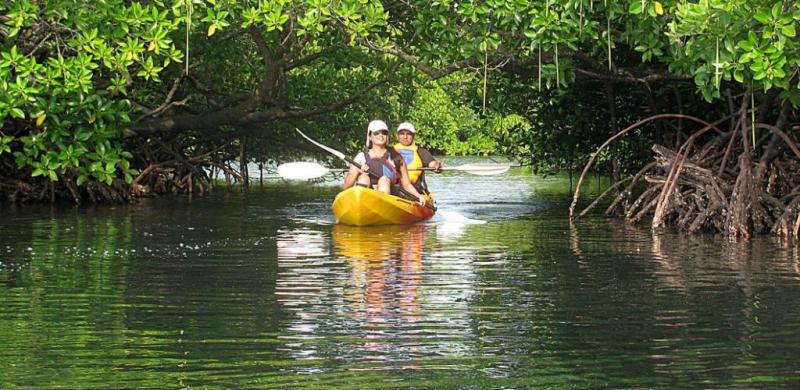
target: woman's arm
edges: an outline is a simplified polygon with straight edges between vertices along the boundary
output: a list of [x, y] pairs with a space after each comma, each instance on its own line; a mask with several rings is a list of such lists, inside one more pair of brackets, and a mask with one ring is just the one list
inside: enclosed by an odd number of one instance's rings
[[344, 189], [352, 187], [355, 183], [358, 177], [361, 172], [362, 171], [355, 166], [351, 164], [350, 163], [349, 168], [349, 169], [345, 177], [344, 182]]
[[[344, 189], [349, 188], [353, 186], [356, 182], [360, 174], [365, 171], [364, 167], [366, 166], [365, 157], [363, 157], [363, 153], [359, 153], [353, 160], [353, 161], [362, 165], [362, 169], [360, 169], [353, 164], [349, 164], [349, 169], [345, 177], [344, 182]], [[368, 168], [365, 169], [368, 170]]]

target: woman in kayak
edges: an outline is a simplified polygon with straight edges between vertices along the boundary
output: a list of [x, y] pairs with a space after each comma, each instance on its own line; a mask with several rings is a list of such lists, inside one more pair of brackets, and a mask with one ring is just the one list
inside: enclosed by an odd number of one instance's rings
[[410, 182], [407, 168], [402, 156], [388, 145], [389, 131], [385, 122], [380, 120], [372, 120], [368, 126], [366, 148], [353, 159], [361, 168], [351, 164], [344, 182], [344, 188], [349, 188], [356, 184], [375, 189], [386, 194], [397, 193], [405, 193], [425, 204], [426, 200]]

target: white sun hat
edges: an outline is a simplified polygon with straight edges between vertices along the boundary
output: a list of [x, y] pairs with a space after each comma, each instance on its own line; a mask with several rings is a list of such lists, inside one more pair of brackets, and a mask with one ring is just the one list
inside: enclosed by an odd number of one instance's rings
[[410, 132], [415, 134], [416, 132], [415, 127], [409, 122], [403, 122], [398, 126], [397, 131], [398, 132], [401, 130], [405, 130], [410, 131]]
[[368, 125], [368, 130], [366, 136], [366, 147], [369, 148], [371, 147], [371, 143], [369, 138], [371, 133], [374, 131], [384, 130], [388, 131], [388, 126], [384, 121], [380, 120], [372, 120]]
[[386, 123], [384, 121], [380, 120], [374, 120], [369, 123], [368, 127], [368, 131], [371, 132], [381, 130], [387, 130], [388, 132], [388, 127]]

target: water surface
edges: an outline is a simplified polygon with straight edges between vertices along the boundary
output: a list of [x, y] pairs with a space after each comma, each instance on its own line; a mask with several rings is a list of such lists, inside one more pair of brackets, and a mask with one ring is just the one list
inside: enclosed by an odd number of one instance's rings
[[134, 205], [96, 207], [0, 206], [0, 388], [60, 387], [65, 388], [215, 387], [420, 388], [673, 388], [798, 387], [800, 375], [800, 268], [797, 248], [763, 236], [748, 242], [730, 242], [715, 236], [687, 236], [672, 232], [656, 232], [594, 217], [571, 226], [565, 217], [569, 193], [564, 178], [535, 178], [517, 169], [503, 176], [479, 177], [454, 172], [429, 177], [442, 211], [429, 222], [418, 225], [362, 228], [334, 225], [329, 206], [338, 188], [330, 184], [291, 185], [273, 181], [247, 195], [220, 189], [210, 196], [147, 199]]

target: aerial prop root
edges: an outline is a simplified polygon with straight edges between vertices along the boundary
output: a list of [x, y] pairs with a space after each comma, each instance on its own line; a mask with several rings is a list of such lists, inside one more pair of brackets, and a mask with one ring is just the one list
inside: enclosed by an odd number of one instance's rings
[[[724, 132], [716, 126], [735, 117], [738, 113], [711, 123], [683, 114], [663, 114], [644, 119], [610, 137], [592, 155], [579, 177], [569, 211], [571, 219], [576, 220], [584, 216], [599, 204], [600, 199], [617, 190], [617, 194], [606, 210], [606, 216], [622, 216], [632, 225], [651, 215], [651, 225], [654, 229], [668, 224], [689, 232], [710, 231], [747, 239], [754, 233], [772, 232], [782, 237], [799, 237], [800, 231], [800, 149], [792, 135], [775, 125], [756, 123], [755, 128], [768, 131], [763, 137], [773, 137], [777, 142], [759, 142], [755, 153], [743, 145], [749, 141], [750, 122], [741, 120], [731, 126], [731, 131]], [[676, 151], [660, 145], [653, 145], [654, 160], [635, 173], [615, 183], [578, 214], [575, 209], [580, 195], [581, 187], [597, 156], [614, 141], [626, 134], [652, 121], [678, 118], [691, 120], [704, 126], [689, 135]], [[774, 155], [778, 156], [766, 162], [766, 174], [757, 173], [758, 164], [765, 162], [752, 158], [756, 154], [761, 156]], [[713, 130], [718, 134], [699, 144], [698, 139]], [[731, 156], [739, 156], [736, 163], [730, 164]]]
[[[572, 202], [569, 208], [569, 215], [571, 219], [575, 219], [575, 209], [580, 196], [580, 192], [581, 186], [587, 174], [591, 168], [595, 160], [603, 150], [613, 142], [624, 135], [650, 122], [663, 119], [688, 119], [705, 125], [708, 127], [716, 125], [710, 125], [706, 122], [698, 118], [692, 116], [681, 114], [658, 114], [637, 122], [630, 126], [620, 131], [608, 139], [592, 154], [590, 159], [585, 166], [578, 180]], [[720, 123], [729, 118], [725, 118], [716, 123]]]
[[222, 171], [235, 177], [240, 177], [238, 173], [223, 165], [203, 160], [187, 159], [189, 160], [172, 160], [150, 164], [139, 173], [132, 181], [130, 191], [137, 196], [150, 196], [158, 194], [175, 193], [203, 193], [213, 190], [213, 185], [209, 176], [201, 167], [212, 164]]

